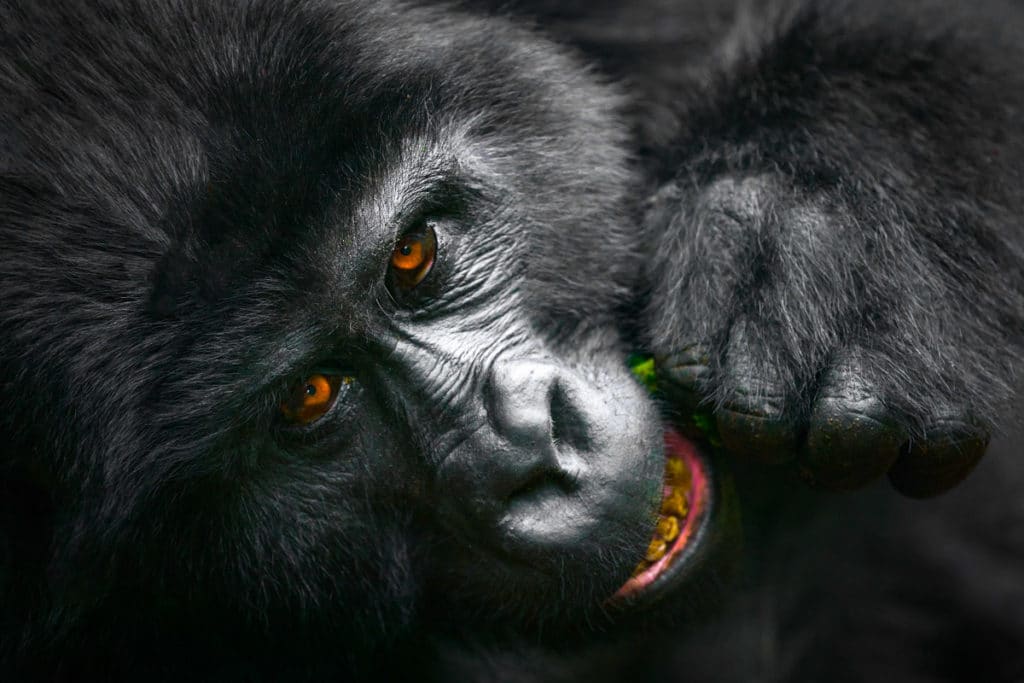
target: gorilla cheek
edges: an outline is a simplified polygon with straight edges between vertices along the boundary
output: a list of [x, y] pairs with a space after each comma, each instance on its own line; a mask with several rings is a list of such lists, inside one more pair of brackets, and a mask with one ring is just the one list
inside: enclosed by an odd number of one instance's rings
[[661, 427], [654, 408], [625, 370], [604, 373], [596, 380], [584, 377], [579, 370], [550, 360], [530, 357], [499, 361], [492, 367], [482, 392], [487, 420], [444, 460], [437, 473], [443, 518], [492, 550], [513, 560], [528, 560], [533, 564], [564, 566], [567, 561], [584, 566], [593, 555], [623, 552], [622, 569], [626, 571], [651, 532], [652, 516], [660, 496], [662, 465]]

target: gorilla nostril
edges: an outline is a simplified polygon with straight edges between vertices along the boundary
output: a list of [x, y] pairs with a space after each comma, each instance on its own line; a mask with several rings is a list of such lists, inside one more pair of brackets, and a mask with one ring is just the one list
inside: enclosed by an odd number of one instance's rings
[[549, 495], [556, 496], [574, 492], [578, 489], [578, 481], [576, 477], [564, 471], [544, 468], [534, 472], [523, 482], [507, 495], [507, 502], [525, 502], [534, 501]]
[[580, 451], [589, 451], [591, 444], [591, 436], [585, 417], [566, 392], [562, 381], [556, 381], [553, 387], [549, 405], [551, 425], [551, 436], [556, 447], [563, 444]]

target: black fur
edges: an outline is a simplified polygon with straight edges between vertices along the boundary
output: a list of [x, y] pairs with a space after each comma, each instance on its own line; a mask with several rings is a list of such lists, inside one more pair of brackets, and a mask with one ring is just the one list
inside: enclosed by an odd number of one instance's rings
[[[559, 586], [489, 564], [448, 532], [445, 504], [427, 496], [452, 434], [471, 431], [473, 416], [451, 416], [466, 389], [447, 385], [463, 358], [403, 366], [395, 347], [437, 344], [479, 328], [508, 346], [535, 344], [600, 377], [636, 343], [655, 352], [683, 393], [666, 411], [685, 423], [691, 409], [715, 411], [723, 440], [736, 451], [783, 450], [806, 479], [832, 489], [858, 486], [888, 470], [899, 489], [923, 496], [949, 487], [972, 468], [986, 441], [1017, 417], [1015, 365], [1024, 352], [1024, 53], [1020, 4], [763, 2], [519, 3], [445, 5], [348, 0], [0, 2], [0, 679], [261, 679], [412, 675], [435, 680], [947, 680], [1024, 677], [1024, 595], [1014, 577], [1024, 568], [1024, 508], [1015, 501], [1024, 470], [1005, 434], [976, 475], [942, 502], [923, 508], [879, 487], [842, 499], [807, 491], [788, 470], [741, 462], [734, 471], [746, 537], [740, 578], [712, 563], [678, 610], [691, 620], [665, 629], [666, 615], [610, 621], [593, 602], [615, 585], [639, 541], [633, 528], [561, 561]], [[433, 186], [467, 268], [446, 274], [463, 299], [460, 322], [436, 331], [425, 314], [387, 347], [374, 330], [380, 309], [404, 320], [371, 266], [390, 248], [382, 223]], [[338, 355], [372, 367], [346, 428], [283, 437], [269, 418], [289, 380]], [[524, 301], [525, 319], [513, 318], [510, 301]]]

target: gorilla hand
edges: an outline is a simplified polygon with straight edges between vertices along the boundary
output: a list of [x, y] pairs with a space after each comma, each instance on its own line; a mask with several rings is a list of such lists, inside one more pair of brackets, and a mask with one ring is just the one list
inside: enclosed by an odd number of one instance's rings
[[[898, 490], [918, 498], [943, 492], [964, 477], [983, 454], [991, 428], [1010, 405], [1013, 364], [1024, 356], [1024, 275], [1022, 169], [1020, 74], [1002, 71], [992, 50], [1010, 50], [1019, 61], [1018, 46], [982, 43], [971, 36], [998, 35], [999, 14], [964, 13], [940, 40], [920, 26], [952, 24], [952, 4], [908, 12], [898, 5], [874, 6], [858, 17], [859, 26], [873, 35], [869, 50], [851, 33], [843, 5], [775, 3], [736, 23], [717, 58], [718, 71], [665, 88], [661, 98], [676, 123], [668, 146], [662, 146], [649, 170], [654, 193], [646, 213], [654, 247], [648, 320], [651, 349], [663, 356], [667, 384], [686, 414], [701, 404], [714, 412], [725, 447], [772, 461], [795, 459], [806, 478], [819, 487], [851, 490], [886, 472]], [[748, 19], [776, 27], [771, 36], [752, 36]]]
[[665, 243], [659, 245], [654, 302], [675, 302], [668, 312], [655, 307], [654, 337], [661, 391], [674, 407], [684, 428], [712, 412], [722, 444], [728, 452], [776, 463], [796, 461], [802, 476], [815, 487], [833, 490], [855, 489], [888, 472], [892, 485], [908, 496], [923, 497], [942, 493], [964, 478], [985, 452], [1004, 360], [991, 350], [1008, 348], [984, 322], [997, 306], [984, 275], [967, 269], [984, 262], [978, 253], [961, 265], [954, 254], [928, 249], [910, 226], [873, 224], [824, 195], [810, 196], [776, 177], [722, 177], [696, 190], [670, 184], [650, 203], [649, 222], [667, 226]]

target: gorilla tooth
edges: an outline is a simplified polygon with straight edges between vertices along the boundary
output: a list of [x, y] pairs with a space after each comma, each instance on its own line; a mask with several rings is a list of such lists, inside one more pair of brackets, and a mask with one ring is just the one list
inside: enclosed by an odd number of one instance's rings
[[666, 459], [666, 478], [670, 485], [688, 490], [692, 483], [692, 476], [684, 461], [678, 457], [670, 457]]
[[662, 516], [659, 520], [656, 533], [660, 537], [667, 541], [671, 541], [675, 539], [679, 532], [679, 519], [673, 516]]
[[651, 542], [646, 552], [645, 560], [652, 563], [661, 559], [667, 551], [667, 543], [663, 539], [655, 537]]
[[687, 502], [683, 492], [678, 490], [674, 490], [662, 503], [661, 512], [667, 515], [674, 515], [680, 517], [685, 517], [688, 510]]

